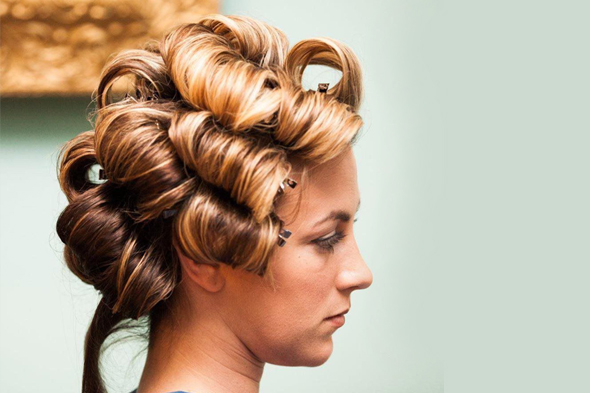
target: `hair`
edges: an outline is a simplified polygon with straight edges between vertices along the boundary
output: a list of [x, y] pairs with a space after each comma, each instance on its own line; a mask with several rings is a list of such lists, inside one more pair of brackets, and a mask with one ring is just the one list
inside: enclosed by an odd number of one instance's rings
[[[316, 38], [300, 41], [290, 49], [286, 35], [279, 29], [249, 17], [212, 14], [174, 28], [160, 41], [149, 41], [139, 49], [121, 51], [109, 59], [101, 74], [98, 89], [92, 94], [96, 102], [96, 121], [91, 131], [82, 132], [61, 147], [57, 168], [60, 185], [69, 202], [56, 223], [57, 232], [64, 245], [64, 258], [68, 268], [84, 282], [93, 286], [102, 295], [86, 335], [82, 393], [105, 393], [99, 366], [104, 342], [111, 334], [126, 327], [125, 321], [147, 318], [153, 331], [181, 277], [180, 266], [174, 245], [192, 260], [214, 264], [222, 263], [272, 279], [268, 268], [283, 222], [273, 211], [279, 198], [278, 185], [291, 173], [295, 159], [308, 164], [320, 164], [336, 157], [355, 142], [363, 123], [358, 111], [362, 96], [361, 68], [358, 59], [348, 46], [332, 38]], [[324, 65], [342, 72], [338, 83], [326, 92], [304, 89], [301, 82], [304, 71], [309, 64]], [[113, 83], [122, 76], [132, 76], [134, 93], [114, 103], [109, 95]], [[88, 172], [96, 164], [101, 165], [108, 180], [102, 183], [91, 181]], [[165, 218], [164, 212], [173, 209], [177, 212], [172, 218]]]

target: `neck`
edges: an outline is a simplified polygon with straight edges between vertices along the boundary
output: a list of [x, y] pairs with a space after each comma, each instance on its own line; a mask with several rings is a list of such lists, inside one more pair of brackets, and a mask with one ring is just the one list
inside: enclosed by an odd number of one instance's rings
[[180, 390], [195, 393], [258, 393], [261, 379], [265, 363], [255, 356], [221, 319], [217, 313], [204, 313], [199, 315], [185, 316], [174, 321], [169, 317], [161, 320], [152, 335], [145, 365], [138, 389], [138, 393], [157, 393], [172, 392]]

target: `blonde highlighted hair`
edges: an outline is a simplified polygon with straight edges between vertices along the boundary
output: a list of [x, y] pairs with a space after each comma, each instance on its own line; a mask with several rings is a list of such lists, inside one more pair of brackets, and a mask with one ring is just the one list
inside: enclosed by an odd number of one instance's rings
[[[192, 260], [212, 264], [223, 263], [273, 279], [268, 268], [283, 222], [273, 210], [280, 197], [278, 186], [292, 172], [294, 159], [306, 163], [320, 164], [337, 156], [355, 142], [363, 123], [358, 111], [362, 96], [361, 70], [358, 59], [348, 46], [331, 38], [317, 38], [300, 41], [290, 49], [285, 33], [274, 27], [246, 16], [215, 15], [207, 15], [194, 23], [180, 25], [158, 42], [149, 42], [142, 49], [121, 51], [105, 65], [96, 94], [96, 122], [93, 130], [81, 133], [63, 146], [58, 165], [60, 183], [69, 203], [58, 219], [57, 232], [64, 244], [64, 258], [71, 271], [103, 294], [86, 337], [83, 393], [101, 393], [105, 392], [99, 369], [99, 359], [102, 345], [109, 335], [124, 327], [123, 320], [148, 316], [153, 328], [180, 279], [180, 267], [174, 244]], [[309, 64], [329, 66], [342, 72], [341, 80], [325, 93], [303, 89], [302, 75]], [[109, 93], [114, 81], [128, 74], [134, 76], [136, 95], [112, 103]], [[93, 164], [101, 164], [108, 181], [99, 184], [89, 181], [87, 173]], [[171, 208], [178, 212], [173, 218], [165, 219], [162, 214]]]

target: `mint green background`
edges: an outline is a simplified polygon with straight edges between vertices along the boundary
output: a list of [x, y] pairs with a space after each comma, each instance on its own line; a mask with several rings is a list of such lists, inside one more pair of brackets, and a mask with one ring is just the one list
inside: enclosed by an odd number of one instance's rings
[[[334, 355], [320, 368], [289, 368], [266, 365], [261, 392], [361, 392], [434, 393], [445, 392], [590, 392], [590, 355], [588, 303], [590, 217], [589, 150], [590, 65], [588, 16], [590, 9], [586, 2], [493, 1], [307, 1], [234, 0], [223, 2], [222, 13], [251, 15], [285, 30], [292, 43], [314, 36], [330, 36], [351, 45], [364, 66], [366, 96], [361, 112], [367, 125], [356, 149], [362, 204], [355, 230], [360, 248], [375, 277], [371, 288], [354, 293], [346, 325], [334, 334]], [[79, 392], [83, 336], [97, 300], [95, 292], [77, 281], [61, 262], [61, 244], [54, 231], [55, 220], [65, 203], [54, 176], [58, 145], [91, 126], [85, 119], [90, 99], [43, 98], [1, 100], [0, 178], [0, 392]], [[143, 357], [129, 363], [139, 344], [130, 342], [107, 353], [105, 366], [112, 392], [127, 392], [136, 385]], [[304, 80], [310, 87], [335, 76], [314, 68]]]

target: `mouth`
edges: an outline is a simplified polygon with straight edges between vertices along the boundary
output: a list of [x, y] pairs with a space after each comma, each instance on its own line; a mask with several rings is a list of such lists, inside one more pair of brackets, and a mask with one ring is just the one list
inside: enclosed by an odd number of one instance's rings
[[340, 317], [347, 313], [348, 313], [349, 309], [347, 309], [338, 314], [336, 314], [326, 318], [325, 319], [335, 318], [336, 317]]
[[332, 316], [325, 319], [325, 321], [329, 323], [334, 327], [338, 328], [344, 325], [345, 321], [344, 313], [345, 314], [349, 311], [348, 309], [338, 314]]

